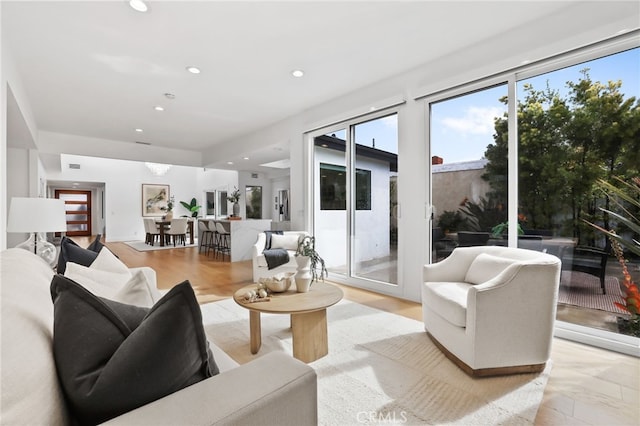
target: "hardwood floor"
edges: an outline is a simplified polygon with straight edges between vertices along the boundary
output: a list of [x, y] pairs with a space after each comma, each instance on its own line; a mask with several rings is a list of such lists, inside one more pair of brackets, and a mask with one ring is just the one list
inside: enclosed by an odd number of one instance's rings
[[[535, 425], [640, 425], [640, 359], [556, 338], [553, 343], [552, 355], [553, 367], [536, 420]], [[174, 249], [144, 252], [139, 252], [122, 243], [106, 243], [108, 247], [128, 266], [149, 266], [157, 271], [158, 287], [166, 289], [188, 279], [194, 288], [200, 302], [204, 303], [231, 297], [234, 291], [250, 283], [252, 274], [250, 261], [232, 263], [200, 254], [197, 248]], [[421, 308], [420, 304], [341, 285], [347, 299], [372, 307], [421, 321]], [[73, 237], [81, 246], [86, 247], [92, 239], [79, 237]]]

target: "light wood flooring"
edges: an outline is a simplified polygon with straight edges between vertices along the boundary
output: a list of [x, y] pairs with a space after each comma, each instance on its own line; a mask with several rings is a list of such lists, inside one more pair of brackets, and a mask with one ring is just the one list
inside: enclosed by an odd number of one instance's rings
[[[552, 353], [553, 367], [536, 420], [535, 425], [640, 425], [640, 359], [560, 339], [554, 338]], [[205, 303], [231, 297], [235, 290], [250, 283], [252, 278], [251, 261], [230, 263], [199, 252], [197, 248], [175, 249], [144, 252], [139, 252], [122, 243], [107, 243], [108, 247], [129, 267], [149, 266], [156, 270], [159, 288], [167, 288], [188, 279], [194, 288], [200, 302]], [[341, 285], [347, 299], [372, 307], [421, 321], [421, 308], [420, 304]], [[90, 242], [91, 238], [73, 237], [83, 248]]]

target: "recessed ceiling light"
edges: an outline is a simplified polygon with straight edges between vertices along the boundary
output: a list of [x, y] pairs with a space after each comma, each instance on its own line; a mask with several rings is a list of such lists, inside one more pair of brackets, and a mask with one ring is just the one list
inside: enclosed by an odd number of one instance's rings
[[231, 161], [228, 161], [227, 163], [228, 165], [232, 165], [235, 164]]
[[249, 160], [249, 157], [243, 157], [244, 160]]
[[130, 7], [139, 12], [147, 12], [148, 8], [148, 7], [143, 0], [130, 0], [129, 3]]
[[164, 108], [161, 106], [156, 106], [153, 108], [157, 111], [164, 111]]
[[135, 131], [139, 133], [142, 133], [143, 131], [144, 130], [140, 128], [136, 128]]
[[198, 68], [194, 66], [189, 66], [185, 68], [187, 69], [186, 70], [193, 74], [197, 74], [201, 73], [201, 70]]
[[294, 70], [290, 73], [295, 77], [299, 78], [305, 75], [303, 70], [296, 69], [298, 70]]

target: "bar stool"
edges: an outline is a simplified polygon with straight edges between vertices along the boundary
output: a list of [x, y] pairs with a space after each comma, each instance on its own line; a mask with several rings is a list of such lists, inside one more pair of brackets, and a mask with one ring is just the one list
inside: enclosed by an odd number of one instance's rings
[[209, 227], [210, 222], [201, 220], [198, 220], [198, 227], [200, 231], [201, 235], [201, 240], [199, 246], [199, 253], [204, 246], [206, 256], [208, 254], [211, 248], [215, 250], [215, 246], [214, 233]]
[[215, 222], [216, 229], [218, 236], [218, 241], [217, 245], [216, 258], [218, 253], [222, 254], [223, 258], [225, 253], [229, 255], [230, 260], [230, 249], [229, 240], [230, 232], [228, 232], [220, 222]]

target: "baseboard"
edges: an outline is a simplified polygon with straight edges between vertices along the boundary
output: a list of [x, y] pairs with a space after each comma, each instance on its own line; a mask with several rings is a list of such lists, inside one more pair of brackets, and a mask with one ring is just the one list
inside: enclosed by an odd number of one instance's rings
[[433, 336], [428, 331], [427, 334], [432, 341], [444, 355], [467, 374], [472, 377], [477, 378], [497, 376], [506, 375], [521, 374], [538, 373], [544, 370], [546, 363], [516, 366], [500, 367], [492, 368], [474, 369], [465, 363], [452, 353], [445, 347]]

